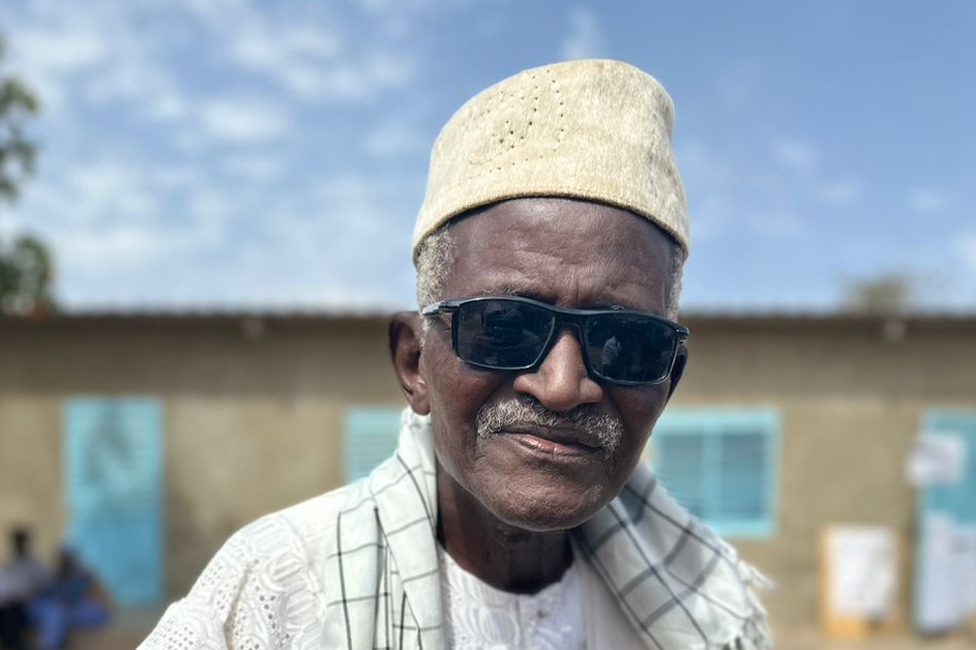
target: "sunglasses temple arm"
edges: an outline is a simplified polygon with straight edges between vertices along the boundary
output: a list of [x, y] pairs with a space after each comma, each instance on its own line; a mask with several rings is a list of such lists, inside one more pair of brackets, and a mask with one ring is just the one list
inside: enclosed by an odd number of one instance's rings
[[441, 313], [452, 313], [456, 311], [458, 307], [457, 303], [454, 301], [446, 300], [433, 303], [420, 310], [421, 316], [435, 316]]

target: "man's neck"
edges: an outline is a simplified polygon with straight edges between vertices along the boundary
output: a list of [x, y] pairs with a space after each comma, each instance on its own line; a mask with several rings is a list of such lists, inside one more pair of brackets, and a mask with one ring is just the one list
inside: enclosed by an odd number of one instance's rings
[[536, 532], [515, 527], [501, 521], [486, 509], [438, 465], [437, 478], [438, 508], [438, 540], [459, 566], [488, 584], [502, 590], [517, 593], [534, 593], [559, 580], [572, 561], [568, 531]]

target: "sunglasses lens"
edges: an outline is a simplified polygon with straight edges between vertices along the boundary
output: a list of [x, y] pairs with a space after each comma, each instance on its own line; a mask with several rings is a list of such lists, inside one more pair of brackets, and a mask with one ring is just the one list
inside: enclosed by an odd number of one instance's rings
[[624, 314], [606, 314], [589, 318], [586, 334], [588, 361], [593, 372], [611, 381], [642, 383], [654, 383], [663, 380], [670, 371], [678, 334], [668, 325], [649, 318]]
[[537, 360], [549, 337], [554, 324], [554, 316], [543, 308], [528, 304], [500, 299], [496, 300], [481, 300], [463, 303], [454, 316], [454, 326], [457, 330], [457, 353], [461, 360], [498, 369], [518, 369], [530, 366]]

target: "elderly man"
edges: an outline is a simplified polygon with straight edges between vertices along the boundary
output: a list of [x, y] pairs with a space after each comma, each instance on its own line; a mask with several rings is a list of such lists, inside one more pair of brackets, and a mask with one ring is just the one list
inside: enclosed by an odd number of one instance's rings
[[188, 596], [171, 607], [142, 649], [235, 648], [550, 648], [757, 649], [771, 647], [764, 611], [750, 588], [760, 576], [666, 494], [639, 460], [654, 424], [682, 377], [688, 330], [673, 321], [688, 242], [686, 206], [671, 150], [672, 104], [657, 81], [632, 66], [612, 61], [576, 61], [527, 70], [487, 89], [466, 103], [444, 127], [433, 148], [427, 192], [413, 235], [420, 313], [397, 314], [389, 327], [393, 366], [408, 402], [396, 453], [365, 480], [258, 520], [235, 535], [215, 557]]

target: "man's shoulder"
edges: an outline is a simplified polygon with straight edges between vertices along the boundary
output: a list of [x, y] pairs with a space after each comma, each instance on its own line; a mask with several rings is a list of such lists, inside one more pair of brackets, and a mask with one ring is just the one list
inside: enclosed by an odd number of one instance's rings
[[262, 552], [268, 549], [268, 544], [274, 542], [266, 537], [268, 532], [274, 531], [273, 536], [284, 536], [304, 545], [311, 556], [316, 550], [328, 545], [327, 540], [333, 535], [340, 513], [364, 496], [361, 482], [346, 485], [337, 489], [324, 493], [263, 516], [240, 529], [235, 535], [253, 545], [255, 551]]
[[[283, 563], [290, 567], [309, 569], [316, 575], [321, 575], [321, 567], [328, 559], [333, 548], [337, 523], [342, 513], [371, 498], [361, 481], [329, 491], [276, 511], [264, 515], [244, 526], [232, 535], [216, 555], [215, 559], [223, 558], [251, 572], [258, 570], [268, 572], [276, 572], [276, 564]], [[279, 582], [289, 576], [277, 576]]]
[[247, 647], [243, 639], [307, 639], [310, 643], [318, 636], [328, 591], [322, 579], [333, 551], [336, 523], [341, 513], [364, 494], [361, 484], [351, 484], [265, 515], [246, 525], [230, 536], [209, 562], [186, 597], [170, 606], [153, 632], [139, 648], [143, 650], [172, 647], [173, 640], [179, 638], [186, 648], [227, 648]]

